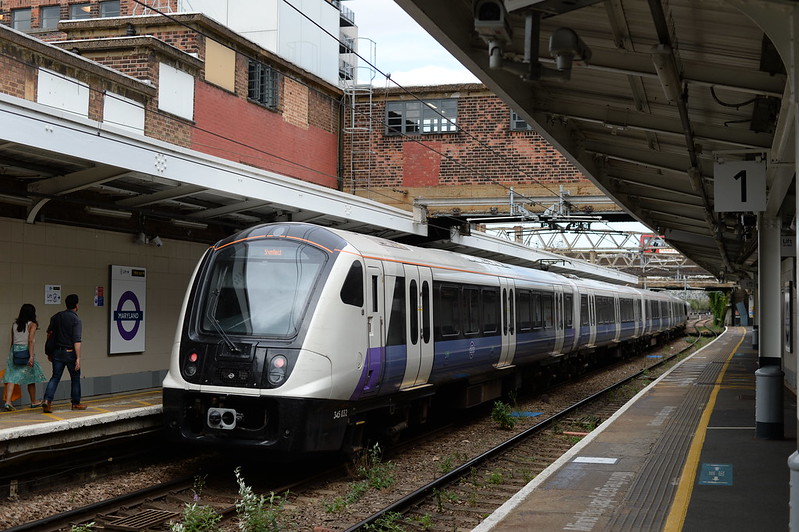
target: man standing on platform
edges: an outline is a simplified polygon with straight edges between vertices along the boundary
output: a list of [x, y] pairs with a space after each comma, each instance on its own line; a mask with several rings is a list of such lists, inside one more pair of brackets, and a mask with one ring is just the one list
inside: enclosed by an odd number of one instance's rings
[[66, 310], [59, 312], [52, 317], [47, 330], [48, 334], [52, 331], [55, 339], [55, 349], [52, 356], [48, 356], [52, 364], [53, 374], [47, 385], [42, 406], [44, 413], [52, 413], [52, 401], [61, 378], [65, 367], [69, 372], [71, 379], [71, 396], [72, 410], [85, 410], [86, 406], [81, 403], [80, 367], [82, 323], [77, 313], [79, 299], [76, 294], [70, 294], [65, 298]]

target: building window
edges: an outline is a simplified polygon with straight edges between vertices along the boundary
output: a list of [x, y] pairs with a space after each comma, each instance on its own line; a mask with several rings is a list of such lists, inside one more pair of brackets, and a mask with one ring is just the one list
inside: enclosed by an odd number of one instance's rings
[[510, 112], [510, 131], [531, 131], [534, 129], [514, 111], [512, 109]]
[[110, 0], [108, 1], [103, 1], [99, 2], [99, 17], [119, 17], [121, 13], [120, 8], [120, 0]]
[[82, 3], [78, 4], [74, 4], [70, 5], [70, 19], [87, 19], [91, 17], [91, 5], [88, 3]]
[[457, 131], [457, 99], [442, 99], [435, 100], [387, 102], [386, 107], [386, 135], [409, 134], [424, 134], [451, 133]]
[[39, 8], [40, 20], [40, 27], [43, 29], [56, 29], [58, 21], [60, 20], [60, 5], [55, 5], [53, 6], [43, 6]]
[[248, 93], [248, 98], [261, 104], [271, 109], [277, 109], [278, 105], [278, 72], [271, 67], [262, 63], [255, 61], [250, 61], [249, 66]]
[[23, 9], [15, 9], [11, 11], [11, 28], [21, 31], [29, 31], [31, 28], [31, 8], [25, 8]]

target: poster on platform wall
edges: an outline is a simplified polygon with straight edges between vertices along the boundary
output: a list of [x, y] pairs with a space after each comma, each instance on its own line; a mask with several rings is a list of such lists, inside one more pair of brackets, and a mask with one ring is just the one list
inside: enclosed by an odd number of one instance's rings
[[110, 265], [110, 291], [108, 303], [109, 311], [109, 354], [133, 353], [144, 352], [145, 346], [146, 274], [146, 269], [138, 267]]

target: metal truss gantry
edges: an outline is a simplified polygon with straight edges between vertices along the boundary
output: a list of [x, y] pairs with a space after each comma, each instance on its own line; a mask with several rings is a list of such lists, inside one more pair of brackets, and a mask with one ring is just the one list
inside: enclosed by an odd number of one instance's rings
[[643, 286], [667, 285], [688, 288], [706, 288], [718, 285], [716, 279], [706, 271], [668, 245], [660, 236], [642, 231], [582, 228], [575, 230], [571, 226], [554, 223], [539, 227], [528, 224], [510, 226], [487, 226], [486, 231], [504, 239], [561, 255], [567, 260], [571, 258], [583, 260], [599, 266], [614, 268], [641, 278]]

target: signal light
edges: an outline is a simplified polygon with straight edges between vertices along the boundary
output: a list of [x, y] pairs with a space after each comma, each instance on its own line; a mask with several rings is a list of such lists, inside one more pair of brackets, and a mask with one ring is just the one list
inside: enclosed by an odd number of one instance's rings
[[270, 384], [274, 386], [282, 384], [286, 377], [287, 358], [283, 355], [276, 355], [270, 360], [267, 378]]
[[192, 352], [189, 357], [189, 361], [192, 363], [196, 363], [198, 359], [199, 358], [197, 353], [196, 352]]

